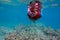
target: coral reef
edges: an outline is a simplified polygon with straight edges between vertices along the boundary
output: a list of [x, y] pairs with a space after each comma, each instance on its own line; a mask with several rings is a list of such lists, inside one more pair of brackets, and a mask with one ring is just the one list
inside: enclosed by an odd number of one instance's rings
[[[38, 25], [29, 25], [29, 26], [26, 26], [26, 25], [20, 25], [16, 27], [15, 32], [9, 33], [9, 35], [5, 38], [5, 40], [60, 40], [59, 37], [60, 37], [59, 33], [60, 34], [59, 31], [56, 31], [50, 28], [46, 28], [46, 27], [44, 28], [44, 25], [40, 25], [38, 26]], [[39, 27], [40, 26], [40, 27]]]
[[60, 40], [60, 30], [55, 30], [51, 28], [49, 27], [51, 26], [46, 27], [46, 26], [41, 24], [37, 25], [39, 24], [36, 24], [32, 25], [19, 25], [15, 27], [14, 31], [11, 32], [7, 34], [5, 38], [3, 39], [6, 40]]

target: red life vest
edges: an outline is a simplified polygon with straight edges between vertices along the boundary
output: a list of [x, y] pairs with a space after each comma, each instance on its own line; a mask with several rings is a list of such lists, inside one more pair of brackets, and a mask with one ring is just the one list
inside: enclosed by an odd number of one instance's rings
[[31, 20], [33, 19], [34, 20], [39, 19], [41, 16], [41, 3], [39, 1], [35, 1], [37, 2], [34, 2], [34, 4], [30, 4], [28, 8], [28, 15]]

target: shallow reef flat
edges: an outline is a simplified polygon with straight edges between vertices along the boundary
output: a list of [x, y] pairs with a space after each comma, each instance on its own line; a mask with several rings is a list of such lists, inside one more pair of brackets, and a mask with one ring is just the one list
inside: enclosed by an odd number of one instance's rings
[[50, 27], [51, 26], [46, 26], [43, 24], [37, 24], [25, 25], [22, 24], [21, 26], [20, 24], [18, 25], [10, 32], [5, 35], [4, 40], [60, 40], [60, 30], [55, 30]]

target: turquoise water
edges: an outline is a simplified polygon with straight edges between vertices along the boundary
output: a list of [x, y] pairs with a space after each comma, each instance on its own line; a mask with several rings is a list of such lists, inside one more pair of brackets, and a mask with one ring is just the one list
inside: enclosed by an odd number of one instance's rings
[[[16, 27], [16, 25], [22, 24], [23, 25], [32, 25], [30, 24], [37, 25], [35, 24], [42, 25], [40, 24], [47, 25], [43, 27], [45, 27], [49, 26], [53, 28], [54, 29], [60, 29], [60, 0], [53, 0], [53, 2], [49, 1], [50, 0], [42, 1], [44, 0], [40, 1], [42, 2], [42, 8], [41, 12], [42, 16], [38, 21], [37, 19], [35, 23], [31, 23], [33, 22], [28, 18], [27, 13], [28, 13], [27, 8], [28, 10], [28, 5], [29, 1], [27, 0], [26, 1], [25, 3], [25, 1], [13, 0], [0, 0], [0, 40], [3, 40], [6, 34], [12, 31], [15, 27], [19, 30], [17, 27], [19, 26]], [[39, 27], [35, 26], [38, 28], [41, 28]], [[25, 28], [26, 28], [26, 27], [25, 26]], [[21, 29], [21, 28], [20, 27], [20, 29]], [[33, 30], [32, 29], [32, 31], [33, 31]]]
[[[13, 28], [15, 25], [22, 24], [31, 24], [32, 23], [29, 19], [27, 15], [28, 11], [27, 10], [28, 6], [28, 2], [30, 1], [28, 1], [25, 3], [20, 2], [16, 0], [14, 0], [8, 1], [10, 0], [6, 1], [7, 0], [3, 1], [5, 0], [0, 0], [0, 26], [4, 26], [9, 28]], [[42, 10], [41, 14], [42, 12], [42, 18], [41, 18], [38, 20], [36, 20], [36, 23], [42, 23], [46, 25], [50, 26], [55, 29], [59, 29], [60, 27], [60, 1], [58, 0], [56, 0], [52, 2], [49, 1], [45, 2], [42, 1], [42, 5], [45, 5], [43, 6], [41, 12]], [[58, 5], [51, 6], [52, 4], [56, 4]], [[45, 6], [46, 6], [46, 7], [45, 8]], [[50, 5], [50, 6], [49, 6], [49, 5]]]

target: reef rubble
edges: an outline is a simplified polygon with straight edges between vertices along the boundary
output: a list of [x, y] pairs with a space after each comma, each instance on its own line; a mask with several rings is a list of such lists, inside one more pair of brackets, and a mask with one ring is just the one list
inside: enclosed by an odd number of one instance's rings
[[51, 28], [49, 27], [51, 26], [45, 27], [47, 26], [43, 25], [39, 24], [41, 25], [20, 25], [16, 26], [14, 30], [6, 35], [4, 39], [5, 40], [60, 40], [60, 30], [55, 30]]

